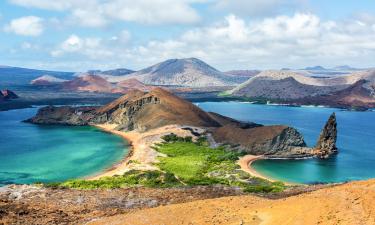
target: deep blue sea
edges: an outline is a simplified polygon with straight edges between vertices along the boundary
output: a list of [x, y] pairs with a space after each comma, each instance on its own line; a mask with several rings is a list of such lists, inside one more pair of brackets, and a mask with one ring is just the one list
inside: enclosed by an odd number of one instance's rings
[[262, 174], [282, 181], [302, 183], [331, 182], [337, 182], [353, 180], [359, 180], [371, 178], [375, 178], [375, 112], [363, 112], [345, 111], [338, 109], [314, 107], [293, 107], [281, 106], [261, 105], [237, 102], [204, 102], [197, 105], [207, 111], [212, 111], [244, 121], [250, 121], [268, 125], [284, 124], [297, 128], [299, 132], [303, 134], [308, 145], [314, 146], [323, 127], [329, 116], [332, 112], [336, 112], [338, 125], [338, 142], [339, 154], [327, 160], [314, 159], [300, 160], [260, 160], [255, 162], [252, 166]]
[[62, 181], [68, 179], [93, 175], [109, 167], [122, 159], [127, 152], [127, 143], [121, 138], [101, 131], [92, 127], [49, 126], [36, 125], [20, 122], [36, 114], [37, 108], [29, 108], [0, 112], [0, 186], [5, 184]]

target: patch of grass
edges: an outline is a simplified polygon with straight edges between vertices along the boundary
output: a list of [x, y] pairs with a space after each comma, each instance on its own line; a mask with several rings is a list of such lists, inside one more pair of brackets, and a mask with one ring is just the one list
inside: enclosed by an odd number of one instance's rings
[[67, 181], [60, 183], [53, 183], [45, 184], [46, 187], [59, 188], [57, 187], [63, 188], [86, 189], [96, 189], [100, 188], [107, 189], [120, 188], [136, 186], [155, 187], [163, 187], [161, 188], [180, 186], [183, 184], [175, 178], [173, 174], [160, 171], [143, 171], [133, 170], [125, 173], [121, 176], [105, 177], [98, 180], [90, 180], [76, 179]]
[[231, 95], [230, 91], [223, 91], [219, 93], [218, 96], [219, 97], [227, 97], [231, 96]]
[[228, 151], [223, 147], [213, 149], [204, 144], [205, 139], [199, 140], [195, 143], [191, 142], [173, 141], [175, 142], [167, 142], [157, 145], [155, 149], [168, 157], [159, 157], [159, 161], [158, 165], [160, 169], [169, 173], [173, 173], [179, 179], [184, 183], [188, 185], [202, 185], [221, 184], [242, 187], [247, 192], [278, 192], [284, 190], [285, 188], [284, 184], [280, 182], [270, 182], [264, 179], [251, 177], [250, 175], [242, 171], [236, 162], [243, 153], [232, 152]]

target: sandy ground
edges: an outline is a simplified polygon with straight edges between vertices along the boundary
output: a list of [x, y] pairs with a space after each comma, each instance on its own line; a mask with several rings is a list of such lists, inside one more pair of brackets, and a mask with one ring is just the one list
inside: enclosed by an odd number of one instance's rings
[[153, 164], [157, 162], [157, 156], [163, 156], [152, 148], [154, 144], [162, 142], [161, 137], [171, 133], [175, 133], [176, 135], [184, 137], [187, 136], [193, 136], [189, 131], [181, 129], [181, 126], [175, 125], [170, 125], [159, 128], [153, 129], [149, 131], [145, 132], [140, 132], [132, 131], [128, 132], [118, 131], [114, 129], [117, 126], [113, 124], [101, 124], [95, 126], [105, 131], [113, 134], [118, 135], [126, 139], [129, 143], [131, 145], [130, 154], [125, 157], [121, 162], [116, 165], [97, 175], [87, 178], [90, 180], [101, 179], [99, 178], [117, 175], [121, 175], [126, 172], [132, 169], [141, 170], [158, 170], [158, 168]]
[[147, 209], [94, 221], [88, 224], [106, 224], [110, 225], [121, 224], [130, 224], [134, 225], [149, 224], [157, 225], [162, 224], [166, 225], [171, 224], [240, 224], [265, 225], [269, 224], [292, 225], [319, 224], [365, 225], [375, 224], [375, 180], [349, 183], [283, 199], [273, 200], [252, 196], [244, 196], [228, 197], [206, 200], [201, 200], [187, 203], [170, 205]]

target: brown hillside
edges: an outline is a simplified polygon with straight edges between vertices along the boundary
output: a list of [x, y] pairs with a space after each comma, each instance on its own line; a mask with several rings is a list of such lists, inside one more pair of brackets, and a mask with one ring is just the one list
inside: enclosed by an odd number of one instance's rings
[[137, 129], [143, 131], [171, 124], [175, 124], [205, 127], [217, 127], [221, 125], [208, 114], [193, 104], [176, 96], [165, 90], [160, 88], [154, 88], [150, 93], [145, 93], [138, 91], [134, 91], [97, 110], [97, 113], [107, 122], [119, 124], [119, 129], [130, 130]]
[[273, 225], [277, 224], [288, 225], [318, 224], [331, 225], [370, 225], [375, 224], [375, 206], [373, 203], [375, 200], [375, 180], [349, 183], [287, 198], [275, 200], [266, 199], [249, 195], [245, 196], [227, 197], [208, 200], [201, 200], [187, 203], [164, 206], [148, 209], [140, 210], [135, 212], [94, 221], [88, 224], [110, 224], [114, 225], [121, 224], [128, 224], [137, 225], [150, 224], [157, 225], [162, 224], [167, 225], [171, 224], [175, 225], [186, 224], [221, 224], [236, 225], [240, 224], [259, 225]]

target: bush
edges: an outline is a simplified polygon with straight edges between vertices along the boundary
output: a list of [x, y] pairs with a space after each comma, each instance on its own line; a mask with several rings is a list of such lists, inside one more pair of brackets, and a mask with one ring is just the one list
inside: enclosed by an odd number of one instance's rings
[[128, 187], [134, 186], [157, 187], [162, 187], [160, 188], [169, 187], [173, 187], [182, 185], [180, 181], [173, 174], [169, 173], [165, 173], [161, 171], [144, 171], [132, 170], [125, 173], [121, 176], [105, 177], [98, 180], [84, 180], [78, 179], [70, 180], [65, 182], [59, 183], [46, 184], [45, 187], [62, 187], [80, 189], [95, 189], [99, 188], [108, 189]]
[[181, 137], [180, 137], [173, 133], [166, 135], [162, 137], [161, 137], [166, 143], [181, 142], [192, 142], [192, 138], [191, 136]]

